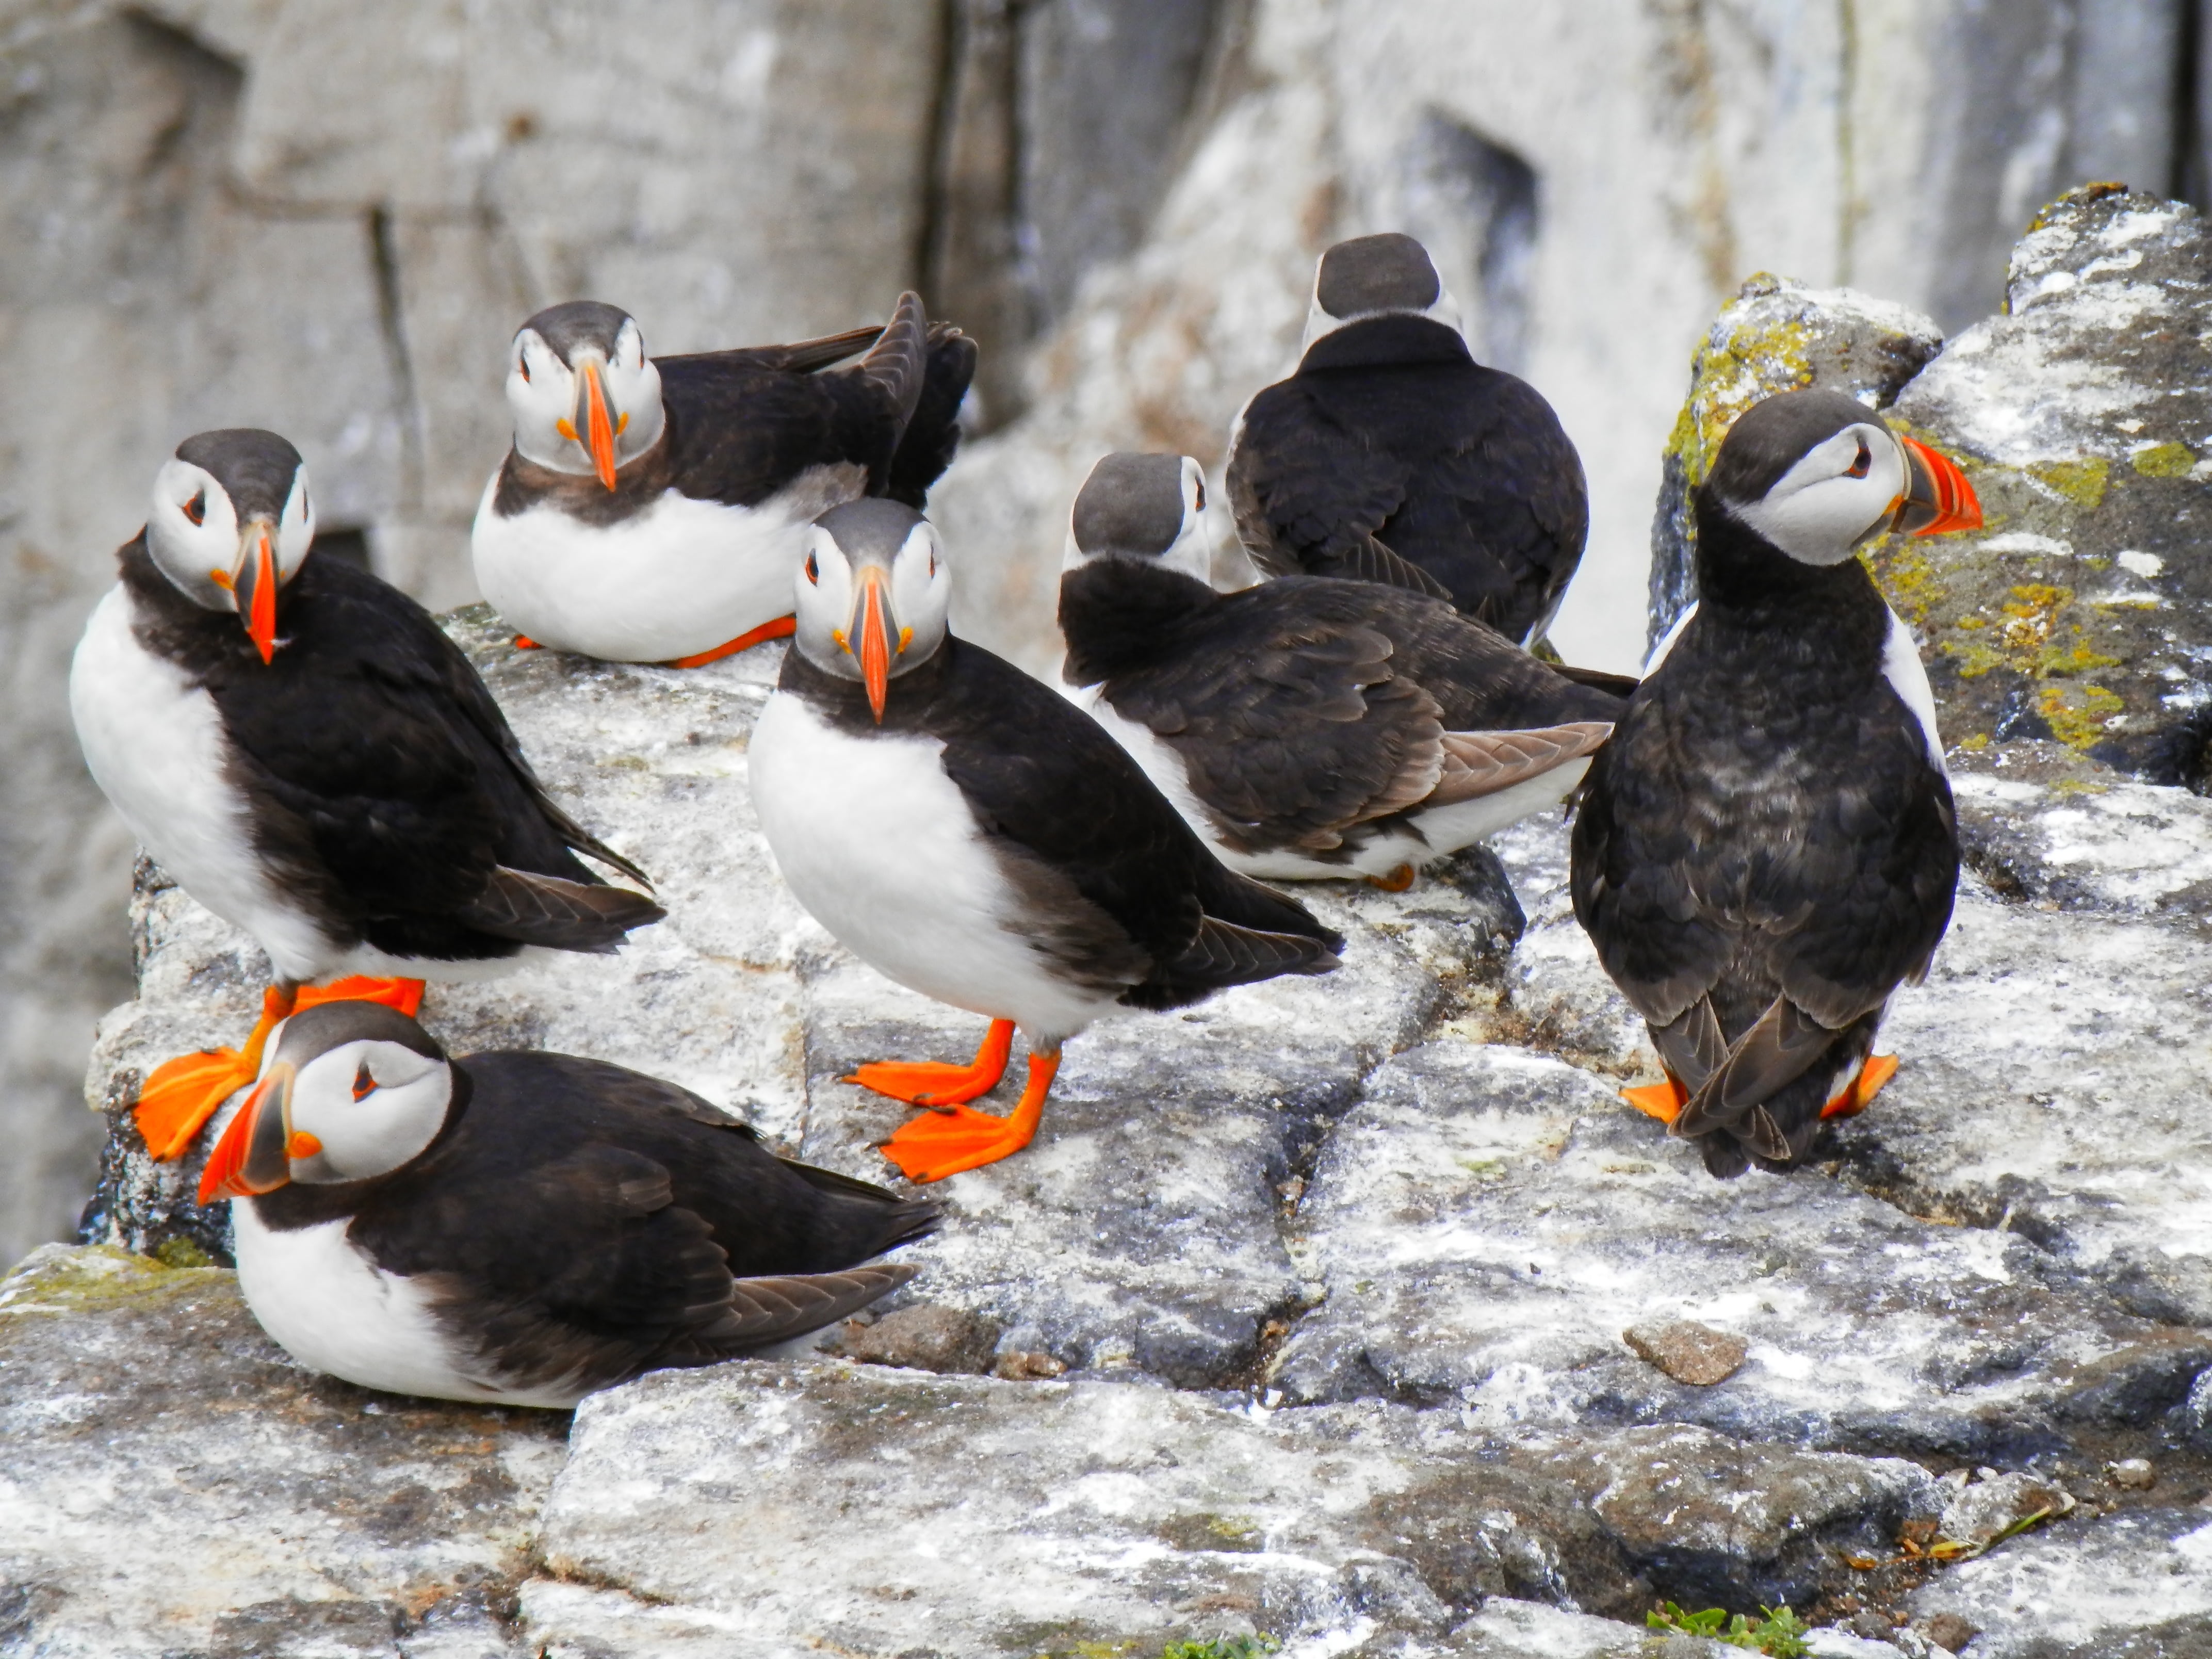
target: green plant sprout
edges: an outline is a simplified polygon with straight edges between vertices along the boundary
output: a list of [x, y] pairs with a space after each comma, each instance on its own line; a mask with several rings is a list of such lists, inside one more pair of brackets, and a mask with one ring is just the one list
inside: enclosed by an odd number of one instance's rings
[[1692, 1613], [1670, 1601], [1664, 1601], [1661, 1609], [1646, 1615], [1649, 1628], [1680, 1632], [1769, 1656], [1771, 1659], [1807, 1659], [1810, 1650], [1804, 1638], [1811, 1630], [1789, 1607], [1761, 1608], [1761, 1616], [1754, 1620], [1741, 1613], [1731, 1616], [1722, 1607]]

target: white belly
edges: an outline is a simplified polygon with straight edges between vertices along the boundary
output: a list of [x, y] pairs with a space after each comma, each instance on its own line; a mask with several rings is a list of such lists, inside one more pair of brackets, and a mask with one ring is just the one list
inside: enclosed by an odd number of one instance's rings
[[535, 1391], [510, 1391], [480, 1372], [441, 1329], [425, 1292], [407, 1278], [381, 1271], [347, 1239], [344, 1218], [286, 1232], [263, 1224], [251, 1200], [233, 1201], [234, 1247], [241, 1291], [263, 1328], [304, 1366], [366, 1387], [420, 1396], [560, 1408], [574, 1404], [578, 1393], [558, 1386]]
[[749, 750], [750, 781], [762, 829], [785, 880], [801, 903], [842, 945], [880, 972], [922, 994], [989, 1018], [1015, 1020], [1034, 1048], [1048, 1050], [1116, 1006], [1111, 998], [1059, 980], [1025, 940], [1005, 877], [978, 832], [967, 801], [941, 767], [942, 744], [924, 737], [850, 736], [822, 720], [797, 696], [780, 691], [770, 698], [753, 732]]
[[131, 595], [118, 584], [96, 606], [73, 659], [69, 692], [74, 721], [91, 775], [151, 857], [201, 905], [258, 939], [281, 977], [313, 980], [335, 969], [337, 948], [307, 916], [283, 901], [252, 848], [247, 806], [228, 776], [229, 750], [213, 698], [176, 666], [147, 651], [132, 633]]
[[473, 568], [483, 596], [514, 629], [540, 644], [611, 660], [660, 662], [703, 653], [793, 611], [793, 587], [807, 526], [821, 514], [862, 493], [865, 470], [842, 464], [811, 469], [769, 498], [750, 508], [693, 500], [671, 489], [642, 514], [606, 526], [592, 526], [548, 504], [503, 519], [492, 509], [498, 474], [486, 488], [472, 530]]

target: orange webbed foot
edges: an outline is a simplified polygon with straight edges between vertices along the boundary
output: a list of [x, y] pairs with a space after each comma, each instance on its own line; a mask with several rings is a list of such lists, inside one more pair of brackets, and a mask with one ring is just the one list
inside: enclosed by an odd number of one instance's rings
[[1014, 1027], [1011, 1020], [994, 1020], [973, 1062], [966, 1066], [939, 1062], [876, 1062], [863, 1065], [842, 1080], [911, 1104], [935, 1108], [963, 1105], [988, 1093], [1002, 1078], [1008, 1061]]
[[1670, 1074], [1663, 1083], [1625, 1088], [1620, 1091], [1621, 1098], [1642, 1113], [1669, 1126], [1674, 1122], [1687, 1103], [1687, 1091]]
[[262, 1012], [243, 1049], [217, 1048], [179, 1057], [157, 1066], [143, 1081], [133, 1109], [134, 1119], [153, 1158], [166, 1162], [181, 1156], [207, 1122], [233, 1093], [252, 1083], [258, 1075], [266, 1040], [271, 1030], [295, 1010], [296, 993], [273, 987], [265, 988]]
[[763, 642], [792, 635], [795, 631], [795, 615], [774, 619], [729, 641], [701, 653], [672, 660], [663, 665], [676, 668], [694, 668], [705, 665]]
[[295, 1011], [342, 1000], [379, 1002], [413, 1018], [418, 1014], [426, 988], [423, 980], [351, 975], [323, 986], [304, 986], [298, 991]]
[[1408, 890], [1413, 884], [1417, 876], [1416, 867], [1409, 862], [1401, 864], [1384, 875], [1366, 877], [1366, 881], [1371, 885], [1384, 891], [1395, 893]]
[[999, 1161], [1030, 1145], [1041, 1121], [1042, 1104], [1057, 1068], [1059, 1055], [1031, 1054], [1024, 1097], [1011, 1115], [1002, 1119], [959, 1104], [907, 1122], [880, 1148], [909, 1180], [927, 1183]]
[[1899, 1062], [1896, 1055], [1869, 1055], [1852, 1083], [1825, 1104], [1820, 1116], [1825, 1120], [1848, 1117], [1864, 1110], [1896, 1073]]
[[514, 644], [516, 650], [536, 650], [543, 648], [538, 642], [523, 635], [519, 634], [514, 636]]

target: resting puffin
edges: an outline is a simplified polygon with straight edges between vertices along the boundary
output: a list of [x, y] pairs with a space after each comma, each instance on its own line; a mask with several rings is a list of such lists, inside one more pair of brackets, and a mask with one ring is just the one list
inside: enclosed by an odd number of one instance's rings
[[276, 1029], [258, 1080], [212, 1152], [199, 1188], [202, 1204], [231, 1198], [240, 1288], [264, 1329], [304, 1365], [366, 1387], [430, 1397], [558, 1408], [650, 1370], [711, 1364], [823, 1328], [911, 1279], [912, 1267], [860, 1263], [934, 1230], [935, 1206], [771, 1155], [751, 1130], [682, 1088], [611, 1064], [547, 1052], [496, 1052], [451, 1060], [413, 1018], [375, 1002], [334, 1002], [299, 1012]]
[[[137, 1121], [156, 1158], [178, 1157], [223, 1099], [254, 1078], [268, 1030], [298, 1004], [330, 995], [376, 995], [413, 1012], [425, 978], [474, 978], [509, 970], [530, 948], [605, 951], [664, 912], [640, 893], [604, 884], [573, 855], [580, 851], [648, 886], [641, 872], [588, 835], [546, 796], [489, 692], [465, 658], [416, 602], [347, 561], [309, 557], [315, 526], [306, 470], [291, 444], [269, 432], [235, 428], [189, 438], [157, 474], [146, 526], [118, 552], [122, 579], [94, 610], [71, 665], [71, 712], [90, 772], [149, 854], [204, 907], [255, 936], [270, 957], [275, 982], [244, 1050], [213, 1049], [159, 1066], [140, 1091]], [[335, 975], [352, 976], [317, 994], [301, 988]]]
[[1257, 392], [1237, 420], [1226, 477], [1241, 539], [1262, 572], [1367, 579], [1438, 595], [1519, 643], [1536, 640], [1547, 625], [1582, 556], [1588, 529], [1587, 491], [1579, 458], [1547, 400], [1516, 376], [1475, 362], [1460, 331], [1458, 310], [1419, 242], [1392, 233], [1337, 243], [1321, 257], [1299, 364], [1294, 374]]
[[[825, 514], [811, 535], [799, 580], [797, 639], [750, 743], [754, 803], [772, 853], [796, 897], [842, 945], [899, 983], [993, 1021], [974, 1065], [870, 1064], [848, 1080], [939, 1113], [907, 1123], [884, 1149], [911, 1179], [930, 1181], [996, 1161], [1030, 1143], [1066, 1040], [1116, 1008], [1172, 1009], [1231, 985], [1334, 969], [1341, 940], [1294, 902], [1223, 867], [1112, 738], [1053, 691], [990, 653], [947, 633], [951, 579], [936, 531], [910, 507], [865, 500]], [[1030, 1044], [1028, 1082], [1015, 1112], [1006, 1120], [967, 1109], [1003, 1074], [1017, 1025]]]
[[1713, 1175], [1790, 1169], [1803, 1158], [1824, 1118], [1862, 1109], [1896, 1068], [1893, 1056], [1869, 1057], [1891, 994], [1924, 975], [1949, 920], [1960, 858], [1954, 813], [1929, 688], [1909, 629], [1887, 606], [1854, 550], [1886, 530], [1929, 535], [1979, 526], [1979, 504], [1957, 467], [1844, 394], [1815, 389], [1766, 398], [1737, 420], [1694, 500], [1700, 604], [1667, 654], [1644, 680], [1591, 770], [1572, 836], [1571, 898], [1606, 969], [1646, 1022], [1668, 1079], [1628, 1093], [1631, 1102], [1697, 1141]]
[[1439, 598], [1374, 583], [1291, 575], [1224, 596], [1209, 586], [1203, 473], [1191, 457], [1121, 453], [1097, 462], [1074, 503], [1060, 589], [1060, 621], [1068, 649], [1062, 674], [1073, 696], [1127, 751], [1230, 867], [1264, 880], [1363, 877], [1394, 890], [1410, 884], [1416, 869], [1566, 798], [1624, 707], [1624, 696], [1574, 682]]
[[[918, 295], [902, 294], [890, 324], [806, 343], [647, 359], [637, 323], [617, 307], [588, 301], [557, 305], [531, 318], [516, 334], [506, 388], [514, 432], [513, 449], [486, 489], [471, 532], [474, 569], [485, 598], [532, 643], [611, 659], [696, 666], [791, 631], [790, 588], [809, 523], [830, 507], [866, 495], [885, 495], [918, 507], [957, 446], [957, 413], [976, 363], [975, 344], [949, 325], [928, 325]], [[849, 368], [822, 372], [866, 349]]]

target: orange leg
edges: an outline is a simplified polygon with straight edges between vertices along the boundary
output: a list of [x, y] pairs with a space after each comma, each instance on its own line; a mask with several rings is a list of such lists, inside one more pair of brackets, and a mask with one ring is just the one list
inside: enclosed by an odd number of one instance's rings
[[792, 635], [795, 631], [795, 615], [775, 619], [723, 644], [701, 653], [675, 659], [663, 665], [678, 668], [694, 668], [709, 664], [765, 641]]
[[1042, 1105], [1058, 1067], [1059, 1054], [1030, 1054], [1026, 1083], [1021, 1099], [1010, 1116], [1003, 1119], [961, 1105], [907, 1122], [880, 1150], [912, 1181], [929, 1182], [1001, 1160], [1030, 1144], [1041, 1121]]
[[1663, 1083], [1626, 1088], [1620, 1091], [1622, 1098], [1640, 1111], [1671, 1127], [1688, 1101], [1687, 1091], [1669, 1073]]
[[856, 1073], [842, 1079], [908, 1103], [933, 1108], [947, 1108], [966, 1103], [991, 1091], [1001, 1079], [1008, 1061], [1014, 1030], [1012, 1020], [993, 1020], [973, 1062], [966, 1066], [934, 1062], [878, 1062], [861, 1066]]
[[234, 1092], [254, 1081], [269, 1033], [293, 1012], [296, 992], [272, 986], [265, 989], [262, 1012], [242, 1049], [218, 1048], [182, 1056], [159, 1066], [143, 1082], [134, 1109], [135, 1120], [152, 1156], [159, 1162], [180, 1157], [208, 1121]]
[[1382, 890], [1395, 893], [1408, 890], [1415, 882], [1417, 873], [1415, 866], [1411, 862], [1401, 864], [1385, 875], [1364, 878], [1369, 884]]
[[382, 1003], [413, 1018], [419, 1012], [426, 985], [419, 979], [388, 978], [354, 975], [339, 979], [324, 986], [305, 986], [299, 990], [295, 1012], [334, 1000], [364, 1000]]
[[1825, 1104], [1820, 1116], [1825, 1120], [1854, 1115], [1866, 1109], [1895, 1073], [1899, 1064], [1896, 1055], [1869, 1055], [1852, 1083]]
[[519, 634], [514, 637], [514, 645], [517, 650], [535, 650], [543, 648], [538, 643], [525, 635]]

